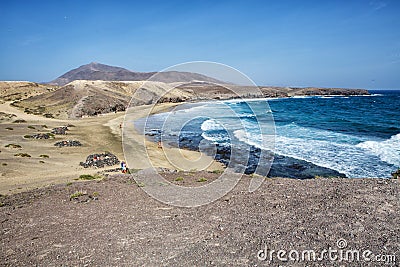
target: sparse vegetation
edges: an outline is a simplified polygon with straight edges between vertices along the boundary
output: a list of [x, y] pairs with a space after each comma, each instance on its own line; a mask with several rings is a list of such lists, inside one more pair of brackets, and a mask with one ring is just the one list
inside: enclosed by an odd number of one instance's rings
[[4, 147], [8, 148], [22, 148], [22, 146], [17, 144], [9, 144]]
[[45, 163], [45, 161], [41, 160], [40, 159], [39, 163]]
[[32, 156], [26, 153], [16, 153], [18, 154], [14, 154], [14, 156], [19, 157], [30, 157]]
[[49, 118], [54, 118], [53, 114], [47, 113], [43, 115], [44, 117]]
[[42, 158], [49, 158], [49, 155], [43, 154], [38, 157]]
[[29, 125], [28, 128], [31, 129], [37, 129], [33, 126]]
[[398, 170], [392, 173], [392, 178], [395, 179], [399, 179], [400, 177], [400, 167]]
[[199, 179], [198, 178], [197, 182], [206, 182], [207, 180], [207, 179], [203, 177]]
[[128, 168], [127, 169], [127, 174], [131, 174], [136, 173], [142, 169]]
[[0, 202], [0, 207], [2, 207], [6, 205], [2, 202]]
[[213, 170], [212, 173], [217, 174], [221, 174], [225, 171], [221, 170]]
[[264, 176], [254, 173], [253, 173], [249, 175], [253, 178], [266, 178]]
[[80, 175], [79, 178], [81, 180], [92, 180], [99, 179], [103, 178], [103, 177], [99, 175], [95, 175], [83, 174], [84, 175]]
[[182, 177], [178, 177], [174, 180], [177, 181], [183, 181], [185, 179]]
[[18, 119], [14, 121], [12, 122], [14, 123], [26, 123], [26, 120], [22, 119]]
[[2, 166], [7, 166], [9, 164], [5, 163], [2, 163]]
[[81, 196], [87, 195], [87, 192], [85, 191], [76, 191], [76, 192], [70, 195], [70, 200], [77, 198]]
[[4, 129], [11, 130], [15, 130], [11, 127], [7, 127]]
[[47, 125], [41, 125], [42, 128], [48, 128]]
[[30, 135], [24, 135], [24, 139], [25, 138], [29, 139], [33, 137]]
[[66, 182], [66, 186], [68, 186], [72, 185], [72, 182], [68, 182], [67, 184]]
[[144, 187], [145, 185], [146, 184], [140, 182], [136, 184], [139, 186], [137, 187]]

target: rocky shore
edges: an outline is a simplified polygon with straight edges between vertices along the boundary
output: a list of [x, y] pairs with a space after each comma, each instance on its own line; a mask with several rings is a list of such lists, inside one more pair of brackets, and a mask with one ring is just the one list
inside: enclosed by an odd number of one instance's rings
[[[290, 157], [278, 155], [272, 155], [267, 151], [262, 152], [260, 148], [240, 142], [234, 142], [238, 149], [244, 152], [233, 155], [231, 153], [231, 148], [229, 144], [216, 144], [216, 151], [214, 155], [213, 143], [203, 138], [199, 124], [198, 129], [192, 128], [196, 125], [192, 125], [191, 131], [182, 133], [179, 137], [179, 143], [170, 142], [169, 145], [195, 151], [199, 151], [200, 142], [202, 145], [202, 150], [212, 157], [213, 155], [215, 160], [227, 166], [230, 164], [230, 167], [246, 174], [251, 174], [255, 173], [263, 176], [272, 177], [283, 177], [299, 179], [309, 179], [319, 177], [336, 177], [345, 178], [345, 175], [337, 171], [328, 168], [322, 167], [306, 161], [297, 159]], [[162, 134], [160, 130], [152, 129], [145, 134], [150, 140], [157, 142]], [[263, 162], [272, 163], [271, 169], [265, 168], [266, 167], [257, 169], [260, 161], [260, 157], [264, 157]], [[247, 162], [247, 166], [242, 166], [243, 162]], [[268, 159], [268, 157], [273, 157], [273, 160]]]

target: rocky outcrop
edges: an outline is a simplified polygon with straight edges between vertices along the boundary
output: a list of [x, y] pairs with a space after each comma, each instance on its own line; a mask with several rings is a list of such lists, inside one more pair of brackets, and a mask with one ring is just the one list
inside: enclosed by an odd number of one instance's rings
[[363, 89], [355, 89], [333, 88], [321, 88], [311, 87], [307, 87], [305, 88], [290, 88], [291, 90], [289, 94], [291, 96], [311, 96], [328, 95], [326, 96], [332, 95], [347, 96], [364, 95], [368, 95], [370, 94], [367, 90]]
[[80, 165], [84, 167], [84, 168], [93, 167], [101, 168], [107, 166], [111, 166], [116, 165], [120, 163], [119, 159], [113, 154], [109, 152], [104, 152], [106, 153], [92, 154], [87, 157], [85, 162], [80, 162]]
[[68, 132], [68, 128], [67, 126], [63, 126], [61, 127], [57, 127], [52, 129], [52, 133], [54, 134], [61, 135], [65, 135], [66, 133], [67, 130]]
[[75, 140], [63, 140], [65, 141], [60, 141], [55, 143], [54, 146], [61, 147], [67, 147], [82, 146], [82, 145], [79, 141]]

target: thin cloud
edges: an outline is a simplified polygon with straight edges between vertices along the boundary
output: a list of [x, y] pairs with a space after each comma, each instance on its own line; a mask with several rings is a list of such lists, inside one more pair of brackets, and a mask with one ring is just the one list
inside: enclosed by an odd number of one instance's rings
[[369, 4], [375, 11], [385, 8], [387, 5], [387, 3], [383, 1], [370, 1]]
[[21, 46], [30, 46], [38, 43], [42, 41], [44, 39], [40, 36], [31, 36], [27, 37], [23, 40], [22, 40], [18, 43], [20, 47]]

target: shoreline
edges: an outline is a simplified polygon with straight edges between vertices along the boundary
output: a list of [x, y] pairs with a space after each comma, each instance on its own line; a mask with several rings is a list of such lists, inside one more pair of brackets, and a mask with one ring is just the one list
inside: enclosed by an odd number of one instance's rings
[[[244, 171], [245, 174], [255, 174], [267, 177], [284, 177], [302, 180], [303, 179], [312, 179], [322, 177], [328, 177], [347, 178], [345, 175], [333, 169], [318, 165], [305, 160], [278, 154], [274, 154], [274, 159], [272, 163], [271, 168], [268, 173], [255, 173], [260, 160], [261, 149], [253, 145], [244, 144], [250, 151], [247, 165]], [[197, 135], [186, 136], [179, 141], [181, 149], [198, 152], [198, 145], [204, 141], [211, 145], [212, 141], [207, 140], [200, 134], [201, 130], [199, 127]], [[232, 161], [231, 154], [231, 150], [228, 146], [221, 144], [217, 144], [217, 148], [214, 160], [215, 161], [220, 163], [227, 167], [230, 161]], [[239, 100], [225, 100], [205, 101], [182, 103], [182, 108], [177, 110], [190, 109], [197, 106], [202, 106], [201, 102], [205, 104], [216, 102], [227, 102], [246, 101], [249, 99], [243, 99]], [[249, 101], [267, 101], [271, 98], [259, 98], [257, 99], [252, 99]], [[152, 142], [156, 139], [152, 136], [148, 136], [145, 132], [145, 138]], [[237, 164], [239, 164], [239, 169], [241, 165], [240, 163], [234, 163], [231, 167], [235, 168]], [[205, 153], [212, 157], [212, 151], [209, 153]], [[263, 153], [270, 153], [263, 149]], [[245, 146], [243, 150], [247, 150]], [[247, 159], [243, 158], [243, 162]], [[157, 130], [161, 129], [155, 128]]]
[[[357, 174], [346, 172], [346, 165], [348, 161], [347, 157], [343, 159], [343, 168], [340, 166], [332, 166], [323, 162], [318, 163], [318, 161], [309, 161], [306, 156], [305, 159], [291, 155], [291, 154], [284, 153], [282, 154], [275, 154], [275, 159], [274, 163], [277, 167], [278, 172], [271, 172], [269, 177], [284, 177], [300, 179], [322, 177], [345, 177], [357, 179], [360, 178], [374, 178], [378, 177], [383, 178], [390, 178], [392, 172], [396, 170], [395, 166], [391, 169], [375, 174], [373, 171], [368, 174], [368, 168], [365, 173]], [[198, 150], [198, 145], [204, 138], [200, 137], [201, 133], [202, 133], [200, 129], [196, 129], [191, 126], [191, 131], [198, 132], [198, 136], [192, 135], [185, 133], [182, 137], [186, 140], [183, 140], [181, 147], [196, 151]], [[205, 105], [216, 102], [239, 102], [248, 101], [248, 99], [234, 99], [230, 100], [215, 100], [207, 101], [185, 102], [182, 103], [183, 108], [189, 108]], [[222, 154], [226, 156], [231, 152], [228, 149], [220, 148], [216, 155], [218, 156]], [[277, 98], [259, 98], [257, 99], [252, 99], [249, 101], [269, 101]], [[228, 161], [229, 157], [219, 157], [215, 159], [223, 163]], [[304, 169], [306, 171], [298, 177], [295, 172], [301, 171]], [[376, 136], [373, 132], [369, 140], [375, 140]], [[371, 99], [382, 95], [377, 94], [371, 95]], [[252, 147], [251, 150], [256, 151], [257, 147]], [[325, 96], [317, 96], [317, 98], [325, 98]], [[314, 98], [314, 96], [305, 96], [308, 98]], [[371, 157], [372, 156], [366, 153], [366, 157]], [[388, 164], [384, 160], [382, 164]], [[343, 100], [345, 104], [349, 101]], [[390, 136], [388, 140], [392, 138], [394, 136]], [[159, 129], [158, 127], [154, 127], [154, 129]], [[361, 139], [360, 143], [363, 143], [362, 138]], [[279, 99], [287, 99], [286, 97]], [[385, 169], [387, 165], [383, 165]], [[154, 136], [154, 133], [149, 134]], [[344, 171], [341, 174], [340, 170]], [[283, 171], [285, 168], [287, 172]], [[312, 169], [311, 172], [307, 170]], [[253, 173], [249, 171], [248, 174]], [[150, 126], [151, 129], [154, 126]]]
[[[198, 151], [188, 150], [184, 150], [172, 147], [168, 147], [164, 145], [161, 150], [154, 141], [148, 139], [145, 134], [139, 133], [134, 125], [124, 129], [124, 136], [122, 136], [122, 140], [124, 148], [124, 155], [135, 155], [139, 154], [144, 155], [148, 155], [148, 157], [137, 157], [134, 159], [126, 159], [129, 168], [136, 169], [143, 169], [151, 167], [158, 167], [172, 169], [176, 169], [176, 166], [171, 165], [170, 161], [174, 162], [179, 160], [179, 155], [182, 155], [186, 159], [194, 164], [191, 166], [185, 166], [185, 170], [192, 169], [203, 169], [198, 167], [208, 165], [207, 170], [211, 171], [223, 169], [223, 165], [215, 161], [211, 157], [204, 155]], [[145, 106], [133, 107], [126, 111], [124, 118], [124, 123], [133, 123], [137, 120], [146, 117], [151, 109], [156, 108], [150, 113], [151, 115], [168, 112], [175, 107], [183, 104], [181, 103], [162, 103], [155, 106], [151, 105]], [[210, 164], [206, 164], [206, 162], [210, 162]]]
[[[79, 162], [84, 160], [87, 155], [111, 150], [123, 161], [124, 155], [120, 141], [122, 137], [119, 125], [124, 120], [125, 112], [109, 113], [96, 116], [78, 119], [52, 119], [37, 115], [29, 114], [11, 105], [12, 101], [0, 103], [1, 110], [7, 113], [14, 114], [20, 119], [26, 119], [24, 123], [16, 124], [6, 120], [1, 122], [2, 148], [1, 159], [3, 166], [0, 178], [0, 193], [4, 194], [15, 193], [49, 185], [71, 182], [82, 174], [92, 174], [112, 168], [96, 169], [84, 169], [79, 166]], [[187, 105], [198, 105], [218, 101], [253, 101], [281, 99], [290, 99], [291, 97], [274, 98], [260, 98], [221, 100], [205, 100], [201, 99], [175, 103], [159, 103], [151, 114], [167, 112], [176, 107], [181, 108]], [[56, 140], [26, 140], [23, 136], [34, 132], [49, 131], [50, 128], [74, 123], [75, 127], [71, 128], [67, 136], [56, 136]], [[146, 135], [136, 132], [133, 135], [137, 144], [144, 143], [150, 147], [151, 156], [155, 159], [155, 166], [176, 169], [168, 163], [155, 143], [147, 140]], [[75, 148], [54, 148], [53, 143], [62, 139], [76, 139], [83, 142], [83, 147]], [[138, 161], [131, 168], [141, 168], [151, 166], [145, 156], [145, 151], [133, 152]], [[136, 113], [133, 118], [138, 119], [147, 115], [150, 106], [133, 107]], [[187, 157], [193, 160], [199, 157], [199, 151], [183, 149]], [[13, 155], [18, 152], [27, 152], [33, 156], [30, 158], [17, 158]], [[11, 143], [21, 144], [23, 149], [11, 149], [3, 147]], [[213, 170], [221, 170], [225, 167], [219, 162], [212, 159], [214, 163]], [[49, 154], [50, 159], [40, 159], [40, 154]], [[274, 177], [286, 177], [285, 172], [279, 172]], [[40, 127], [46, 124], [48, 129]], [[33, 130], [29, 129], [30, 126], [37, 128]], [[5, 130], [14, 127], [13, 131]], [[316, 96], [304, 96], [312, 98]], [[296, 167], [295, 162], [291, 164]], [[38, 163], [42, 161], [46, 163]]]

